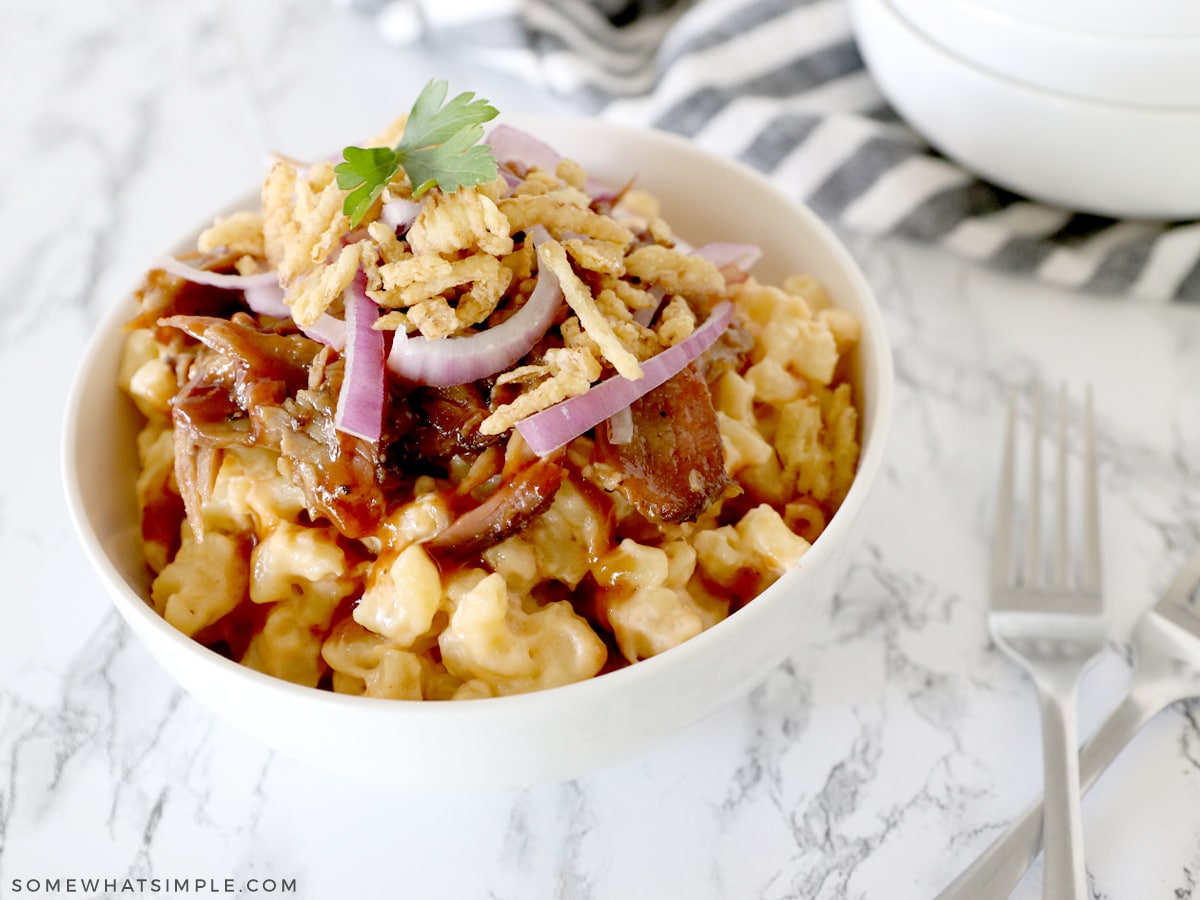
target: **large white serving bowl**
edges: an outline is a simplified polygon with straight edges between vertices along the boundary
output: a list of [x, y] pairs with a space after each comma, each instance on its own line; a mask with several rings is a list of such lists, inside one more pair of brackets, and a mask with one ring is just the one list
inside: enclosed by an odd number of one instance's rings
[[[1156, 0], [1144, 10], [1148, 23], [1160, 8], [1177, 12], [1182, 32], [1162, 36], [1147, 26], [1142, 33], [1121, 32], [1117, 26], [1144, 9], [1115, 1], [1072, 4], [1079, 26], [1070, 30], [1052, 18], [1062, 4], [1040, 4], [1033, 0], [849, 0], [856, 39], [868, 69], [895, 110], [934, 147], [975, 174], [1022, 195], [1067, 209], [1117, 217], [1190, 220], [1200, 214], [1200, 89], [1200, 18], [1185, 0]], [[1100, 32], [1098, 23], [1115, 22], [1111, 29]]]
[[[362, 773], [378, 781], [418, 788], [508, 788], [573, 777], [630, 757], [747, 693], [794, 649], [806, 621], [837, 589], [864, 525], [863, 506], [881, 465], [890, 416], [893, 372], [886, 330], [871, 291], [848, 251], [809, 210], [785, 197], [761, 176], [742, 165], [711, 157], [681, 138], [580, 119], [531, 118], [512, 121], [616, 184], [631, 176], [662, 199], [665, 218], [690, 241], [731, 240], [757, 242], [765, 253], [755, 272], [762, 280], [776, 282], [795, 272], [809, 272], [824, 283], [836, 304], [858, 316], [864, 332], [857, 362], [862, 451], [858, 474], [842, 507], [796, 569], [727, 620], [667, 653], [588, 681], [533, 694], [458, 702], [410, 702], [337, 695], [284, 682], [233, 663], [174, 630], [147, 605], [149, 577], [140, 553], [138, 519], [134, 500], [136, 411], [115, 385], [123, 326], [134, 310], [132, 296], [121, 297], [107, 315], [79, 368], [68, 407], [64, 439], [64, 478], [69, 505], [80, 539], [115, 606], [141, 642], [180, 685], [241, 730], [293, 757], [327, 768]], [[176, 249], [195, 244], [191, 234]]]

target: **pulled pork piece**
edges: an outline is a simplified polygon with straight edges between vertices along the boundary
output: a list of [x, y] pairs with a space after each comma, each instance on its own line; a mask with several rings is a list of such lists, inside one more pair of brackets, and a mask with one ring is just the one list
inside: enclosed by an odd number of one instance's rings
[[545, 460], [539, 460], [515, 473], [481, 504], [459, 515], [445, 528], [429, 541], [429, 546], [464, 555], [478, 553], [520, 531], [534, 518], [549, 507], [564, 479], [565, 471], [561, 465]]
[[309, 379], [309, 367], [321, 348], [321, 344], [301, 335], [279, 335], [259, 330], [251, 317], [244, 317], [244, 322], [204, 316], [173, 316], [159, 320], [159, 325], [178, 328], [232, 363], [228, 385], [238, 406], [247, 413], [262, 405], [278, 405], [286, 397], [307, 386]]
[[356, 539], [370, 534], [378, 527], [386, 508], [384, 493], [378, 481], [376, 449], [373, 443], [337, 430], [335, 426], [336, 391], [327, 390], [313, 391], [303, 390], [279, 407], [267, 407], [261, 415], [272, 446], [281, 453], [281, 470], [304, 492], [306, 505], [312, 514], [325, 517], [345, 536]]
[[376, 475], [376, 451], [373, 444], [337, 431], [334, 424], [337, 391], [340, 383], [341, 363], [326, 364], [322, 390], [308, 390], [310, 367], [321, 352], [321, 344], [300, 335], [281, 335], [262, 331], [250, 316], [228, 320], [202, 316], [173, 316], [159, 320], [159, 326], [179, 329], [202, 344], [188, 382], [171, 402], [176, 438], [176, 476], [189, 521], [198, 540], [203, 536], [199, 509], [210, 495], [223, 448], [234, 446], [266, 446], [279, 451], [287, 476], [304, 491], [306, 503], [313, 516], [323, 516], [348, 537], [359, 538], [373, 531], [384, 514], [385, 500]]
[[501, 440], [501, 436], [483, 435], [479, 429], [481, 422], [491, 413], [478, 386], [470, 383], [451, 387], [393, 387], [390, 402], [391, 415], [385, 423], [385, 432], [382, 439], [384, 476], [411, 477], [414, 473], [445, 476], [451, 458], [474, 454]]
[[[154, 269], [147, 273], [145, 280], [137, 295], [139, 313], [126, 325], [129, 330], [153, 327], [161, 317], [179, 315], [200, 315], [226, 318], [242, 307], [240, 292], [191, 282], [160, 269]], [[235, 272], [234, 263], [239, 255], [221, 248], [203, 254], [181, 255], [179, 259], [198, 269], [220, 273]]]
[[709, 385], [715, 383], [726, 371], [743, 372], [749, 363], [749, 356], [754, 344], [754, 336], [735, 319], [722, 333], [715, 343], [703, 353], [696, 362]]
[[633, 436], [627, 444], [612, 444], [606, 427], [597, 428], [596, 461], [616, 469], [622, 474], [617, 489], [646, 519], [654, 522], [677, 523], [695, 518], [724, 492], [729, 482], [725, 469], [724, 451], [715, 412], [706, 382], [696, 365], [692, 364], [632, 404]]
[[211, 494], [220, 465], [222, 448], [234, 446], [250, 446], [254, 441], [248, 421], [234, 400], [222, 377], [227, 367], [227, 361], [212, 352], [197, 358], [193, 376], [171, 401], [174, 441], [174, 468], [176, 480], [188, 522], [197, 541], [203, 541], [202, 506]]

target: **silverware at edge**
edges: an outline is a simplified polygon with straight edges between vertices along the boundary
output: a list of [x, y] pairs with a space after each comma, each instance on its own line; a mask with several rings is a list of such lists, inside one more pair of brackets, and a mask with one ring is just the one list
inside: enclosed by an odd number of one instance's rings
[[[1134, 672], [1126, 696], [1081, 748], [1079, 757], [1080, 791], [1085, 793], [1142, 727], [1164, 709], [1179, 701], [1200, 697], [1200, 609], [1190, 602], [1200, 580], [1200, 549], [1196, 550], [1158, 603], [1142, 616], [1133, 633]], [[999, 900], [1011, 894], [1037, 855], [1042, 843], [1042, 801], [1038, 799], [1010, 824], [1008, 830], [937, 896], [937, 900]]]

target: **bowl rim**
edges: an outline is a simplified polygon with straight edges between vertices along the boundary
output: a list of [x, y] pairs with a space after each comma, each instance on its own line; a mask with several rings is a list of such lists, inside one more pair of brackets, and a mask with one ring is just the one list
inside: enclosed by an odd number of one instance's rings
[[[1169, 117], [1200, 115], [1200, 80], [1178, 78], [1179, 60], [1195, 62], [1200, 44], [1200, 35], [1177, 39], [1118, 39], [1114, 36], [1042, 28], [1026, 20], [1007, 17], [988, 6], [954, 0], [851, 0], [853, 18], [863, 15], [862, 10], [873, 8], [892, 18], [933, 51], [994, 80], [1054, 100], [1113, 111]], [[1062, 57], [1070, 53], [1081, 54], [1087, 65], [1061, 66]], [[1147, 67], [1136, 80], [1128, 78], [1129, 64], [1142, 60]], [[1118, 51], [1128, 58], [1125, 65], [1116, 65], [1104, 54]]]
[[[81, 355], [67, 396], [60, 448], [62, 480], [73, 528], [95, 570], [107, 587], [111, 602], [128, 622], [152, 629], [176, 651], [235, 678], [246, 679], [254, 689], [301, 702], [394, 717], [459, 717], [465, 709], [510, 714], [524, 709], [558, 703], [584, 702], [594, 694], [614, 693], [673, 669], [684, 668], [691, 657], [705, 654], [712, 642], [725, 643], [732, 633], [749, 628], [769, 610], [756, 599], [714, 625], [663, 653], [588, 679], [531, 692], [453, 702], [401, 701], [338, 693], [301, 685], [257, 671], [216, 653], [170, 625], [129, 584], [108, 555], [87, 515], [76, 457], [81, 441], [80, 414], [89, 372], [94, 372], [103, 355], [113, 353], [122, 323], [130, 317], [132, 296], [144, 274], [140, 272], [129, 290], [122, 292], [101, 318]], [[629, 139], [661, 144], [673, 152], [703, 157], [771, 193], [803, 220], [849, 282], [860, 303], [863, 334], [868, 335], [873, 363], [871, 431], [866, 433], [860, 411], [860, 458], [854, 479], [840, 507], [794, 571], [821, 565], [855, 524], [881, 468], [892, 422], [894, 371], [893, 353], [878, 299], [848, 248], [810, 207], [787, 194], [763, 174], [737, 159], [719, 156], [678, 135], [660, 130], [567, 115], [506, 115], [500, 119], [536, 133], [539, 127], [598, 129]], [[213, 219], [210, 214], [201, 225], [174, 242], [171, 253]], [[243, 207], [250, 193], [224, 206], [223, 211]]]
[[932, 10], [944, 11], [957, 4], [968, 14], [1008, 20], [1025, 27], [1055, 33], [1067, 38], [1107, 38], [1117, 42], [1150, 41], [1179, 44], [1200, 39], [1200, 14], [1186, 3], [1175, 2], [1165, 19], [1148, 17], [1144, 8], [1134, 15], [1129, 15], [1130, 5], [1122, 0], [1087, 0], [1086, 9], [1090, 19], [1082, 22], [1072, 17], [1079, 11], [1061, 3], [1053, 5], [1037, 0], [924, 0]]

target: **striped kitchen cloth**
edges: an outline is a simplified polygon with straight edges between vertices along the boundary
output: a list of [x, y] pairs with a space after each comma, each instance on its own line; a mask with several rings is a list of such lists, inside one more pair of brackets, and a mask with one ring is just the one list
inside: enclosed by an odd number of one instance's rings
[[619, 122], [659, 128], [686, 135], [714, 153], [734, 156], [762, 171], [832, 224], [860, 233], [893, 234], [936, 245], [996, 267], [1066, 287], [1151, 300], [1200, 300], [1200, 224], [1116, 220], [1042, 205], [981, 181], [935, 152], [891, 111], [864, 67], [856, 47], [845, 0], [333, 0], [337, 5], [373, 15], [384, 38], [398, 44], [422, 41], [448, 55], [467, 54], [471, 61], [517, 76], [564, 97], [579, 109]]

